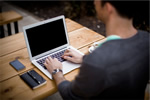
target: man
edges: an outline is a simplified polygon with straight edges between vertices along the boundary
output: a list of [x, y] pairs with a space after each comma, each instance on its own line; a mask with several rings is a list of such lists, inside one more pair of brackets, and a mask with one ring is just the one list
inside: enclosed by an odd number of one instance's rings
[[[149, 59], [149, 45], [148, 47], [149, 39], [149, 34], [143, 31], [137, 30], [133, 27], [133, 19], [132, 8], [130, 11], [126, 11], [121, 4], [123, 3], [127, 7], [131, 7], [127, 4], [131, 3], [106, 1], [96, 1], [94, 2], [97, 14], [99, 19], [105, 23], [106, 27], [106, 33], [107, 37], [114, 35], [120, 37], [120, 39], [112, 40], [105, 42], [90, 54], [83, 57], [83, 56], [74, 51], [70, 49], [64, 53], [63, 58], [74, 63], [81, 63], [80, 71], [74, 81], [70, 82], [66, 80], [63, 76], [61, 69], [62, 69], [62, 64], [55, 58], [53, 59], [49, 57], [44, 64], [47, 68], [49, 72], [53, 74], [53, 77], [58, 87], [58, 89], [63, 99], [68, 100], [91, 99], [96, 99], [100, 100], [104, 99], [108, 100], [109, 99], [131, 99], [129, 100], [138, 99], [144, 99], [144, 93], [146, 85], [148, 81]], [[55, 69], [58, 69], [57, 73]]]

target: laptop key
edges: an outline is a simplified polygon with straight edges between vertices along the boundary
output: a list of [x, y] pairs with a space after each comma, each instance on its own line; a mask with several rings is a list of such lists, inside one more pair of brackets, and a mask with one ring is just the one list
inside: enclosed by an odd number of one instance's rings
[[40, 65], [43, 67], [45, 68], [43, 69], [47, 69], [45, 65], [43, 64]]
[[48, 69], [44, 66], [46, 65], [43, 65], [44, 69]]

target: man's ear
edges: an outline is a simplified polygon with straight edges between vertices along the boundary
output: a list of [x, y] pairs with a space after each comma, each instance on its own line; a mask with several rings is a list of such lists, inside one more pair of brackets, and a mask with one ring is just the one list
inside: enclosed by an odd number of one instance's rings
[[112, 13], [114, 9], [114, 8], [110, 3], [106, 3], [105, 7], [106, 7], [107, 12], [109, 15], [112, 14]]

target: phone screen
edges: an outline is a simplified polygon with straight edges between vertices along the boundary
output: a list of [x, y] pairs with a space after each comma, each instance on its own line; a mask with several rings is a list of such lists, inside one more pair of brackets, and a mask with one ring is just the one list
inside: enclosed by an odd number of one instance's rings
[[18, 71], [24, 69], [25, 67], [22, 63], [17, 60], [13, 60], [15, 61], [10, 62], [10, 66], [11, 65]]

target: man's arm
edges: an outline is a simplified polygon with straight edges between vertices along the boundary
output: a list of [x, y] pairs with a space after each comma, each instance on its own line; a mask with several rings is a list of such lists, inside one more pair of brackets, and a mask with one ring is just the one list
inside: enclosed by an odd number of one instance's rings
[[[80, 71], [78, 75], [74, 81], [70, 82], [66, 80], [61, 72], [56, 73], [53, 77], [58, 87], [58, 89], [60, 93], [64, 100], [79, 100], [84, 98], [88, 98], [93, 96], [98, 93], [99, 93], [105, 88], [105, 84], [104, 77], [106, 77], [105, 72], [104, 70], [95, 66], [96, 63], [94, 62], [92, 57], [88, 57], [88, 59], [85, 58], [87, 58], [85, 55], [84, 62], [83, 60], [82, 64], [80, 68]], [[51, 61], [47, 61], [46, 59], [46, 63], [45, 65], [50, 73], [52, 73], [52, 68], [62, 68], [59, 66], [62, 66], [60, 62], [56, 59], [57, 60], [50, 58]], [[95, 56], [97, 55], [93, 55], [91, 56]], [[97, 88], [92, 88], [95, 87]], [[70, 55], [69, 57], [71, 57]]]
[[57, 85], [57, 86], [62, 82], [66, 80], [64, 77], [62, 72], [59, 72], [54, 75], [53, 76], [54, 79]]
[[60, 93], [64, 100], [81, 100], [85, 99], [90, 98], [98, 94], [100, 94], [101, 91], [103, 91], [106, 85], [105, 86], [105, 81], [106, 75], [104, 70], [100, 68], [94, 67], [95, 66], [88, 64], [90, 63], [86, 63], [83, 61], [82, 65], [81, 65], [79, 74], [76, 76], [75, 80], [71, 82], [67, 81], [65, 81], [61, 82], [58, 86], [58, 89]]

